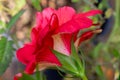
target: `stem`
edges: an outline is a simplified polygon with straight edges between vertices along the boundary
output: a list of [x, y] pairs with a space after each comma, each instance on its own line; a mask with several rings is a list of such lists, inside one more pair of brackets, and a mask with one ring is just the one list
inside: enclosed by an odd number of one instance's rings
[[82, 78], [82, 80], [88, 80], [88, 78], [84, 75]]
[[113, 29], [107, 42], [107, 44], [109, 44], [113, 36], [115, 36], [115, 34], [119, 27], [120, 23], [119, 24], [120, 14], [120, 5], [119, 4], [120, 0], [116, 0], [116, 4], [115, 17], [115, 23]]
[[38, 80], [42, 80], [40, 76], [41, 76], [42, 73], [40, 72], [39, 71], [38, 65], [37, 64], [36, 71], [36, 79]]

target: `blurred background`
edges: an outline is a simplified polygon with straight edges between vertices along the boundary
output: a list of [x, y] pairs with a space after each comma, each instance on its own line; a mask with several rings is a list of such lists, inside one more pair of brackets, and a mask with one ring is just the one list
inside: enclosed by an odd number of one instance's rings
[[[13, 80], [13, 76], [17, 73], [23, 71], [25, 66], [19, 62], [16, 58], [15, 53], [15, 51], [19, 48], [25, 43], [30, 42], [30, 33], [33, 26], [34, 28], [35, 22], [35, 14], [37, 11], [41, 11], [45, 8], [50, 7], [57, 9], [60, 7], [65, 6], [70, 6], [74, 8], [77, 12], [81, 12], [86, 11], [93, 9], [100, 9], [104, 12], [103, 13], [100, 17], [101, 18], [96, 18], [94, 19], [100, 23], [99, 27], [101, 27], [103, 31], [99, 34], [94, 35], [92, 39], [85, 42], [81, 44], [80, 48], [84, 55], [84, 57], [79, 57], [86, 61], [86, 73], [89, 80], [120, 80], [120, 0], [0, 0], [0, 40], [2, 35], [8, 37], [8, 40], [12, 40], [13, 42], [12, 46], [15, 47], [12, 49], [14, 50], [4, 54], [0, 51], [0, 80]], [[70, 78], [64, 78], [64, 79], [55, 71], [48, 70], [44, 73], [47, 74], [48, 79], [46, 80], [76, 80], [78, 79]], [[56, 78], [48, 78], [50, 73], [54, 74], [49, 76], [52, 76]], [[6, 35], [5, 30], [6, 30], [8, 29], [10, 30], [6, 33], [10, 35]], [[0, 45], [0, 46], [4, 45], [4, 44], [1, 40]], [[64, 76], [69, 76], [69, 74], [64, 75], [63, 73]], [[7, 25], [9, 24], [10, 26]]]

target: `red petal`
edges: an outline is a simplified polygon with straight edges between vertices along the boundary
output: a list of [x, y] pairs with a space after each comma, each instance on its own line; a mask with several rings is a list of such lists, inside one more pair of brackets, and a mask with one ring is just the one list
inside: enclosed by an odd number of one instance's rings
[[[42, 23], [42, 18], [43, 20], [42, 13], [41, 12], [37, 12], [36, 15], [36, 26], [39, 27]], [[41, 28], [42, 28], [42, 27], [41, 26]]]
[[75, 10], [71, 7], [64, 6], [66, 7], [59, 8], [56, 12], [57, 15], [59, 20], [59, 25], [61, 25], [72, 19], [73, 15], [75, 15]]
[[36, 28], [43, 29], [45, 26], [46, 28], [47, 23], [48, 24], [51, 17], [54, 12], [54, 9], [50, 8], [47, 8], [43, 10], [42, 13], [38, 12], [36, 14]]
[[27, 66], [25, 70], [25, 73], [29, 74], [33, 74], [33, 73], [36, 68], [37, 62], [34, 60], [30, 62]]
[[39, 32], [39, 36], [38, 45], [41, 47], [43, 43], [44, 39], [49, 33], [49, 28], [50, 28], [48, 24], [44, 29]]
[[59, 52], [69, 56], [70, 54], [70, 43], [71, 39], [69, 38], [71, 38], [71, 34], [66, 36], [67, 35], [63, 35], [58, 34], [56, 35], [53, 36], [54, 43], [54, 47], [53, 45], [54, 49], [55, 50]]
[[54, 50], [55, 50], [69, 56], [71, 52], [71, 42], [73, 39], [74, 43], [76, 41], [78, 32], [74, 32], [76, 33], [68, 34], [70, 33], [57, 34], [52, 36], [53, 38], [54, 44], [53, 48], [54, 46]]
[[[45, 28], [44, 26], [44, 30], [43, 28], [39, 33], [39, 41], [38, 41], [39, 43], [40, 41], [39, 46], [41, 46], [43, 42], [43, 40], [46, 40], [44, 38], [49, 35], [51, 38], [51, 36], [55, 31], [55, 30], [58, 26], [58, 19], [56, 15], [54, 14], [52, 14], [51, 19], [51, 21], [50, 19], [48, 26], [47, 24]], [[45, 43], [46, 43], [46, 42], [45, 41]]]
[[26, 44], [25, 46], [24, 44], [24, 47], [19, 49], [17, 52], [17, 57], [22, 63], [27, 64], [32, 60], [34, 59], [35, 46], [34, 46], [30, 44]]
[[86, 32], [82, 34], [80, 38], [80, 42], [90, 39], [93, 35], [93, 32], [91, 31], [87, 32]]
[[51, 28], [50, 26], [50, 31], [53, 31], [53, 33], [55, 29], [58, 28], [59, 24], [58, 22], [58, 18], [56, 14], [52, 14], [50, 21], [50, 24]]
[[35, 28], [33, 28], [31, 32], [31, 38], [33, 46], [35, 43], [36, 45], [39, 35], [38, 37], [39, 31]]
[[40, 62], [44, 62], [58, 65], [59, 66], [61, 66], [61, 64], [58, 60], [57, 58], [51, 51], [48, 47], [44, 47], [43, 51], [40, 51], [36, 57], [36, 61], [42, 63]]
[[43, 18], [46, 18], [47, 20], [51, 20], [50, 19], [52, 15], [55, 11], [55, 10], [51, 8], [47, 8], [43, 10], [42, 13]]
[[93, 35], [94, 33], [91, 31], [83, 33], [77, 40], [76, 39], [75, 45], [77, 48], [80, 44], [81, 43], [86, 40], [90, 39]]
[[56, 32], [59, 33], [74, 33], [82, 29], [88, 28], [88, 27], [92, 26], [92, 20], [89, 19], [85, 17], [81, 17], [77, 18], [74, 18], [68, 22], [64, 24], [60, 27], [59, 28]]
[[48, 37], [47, 36], [44, 40], [44, 41], [40, 50], [39, 50], [37, 55], [36, 56], [36, 61], [39, 62], [45, 62], [55, 64], [60, 66], [61, 65], [57, 58], [52, 52], [50, 49], [51, 48], [53, 48], [53, 42], [52, 38]]
[[90, 11], [82, 13], [77, 14], [77, 16], [86, 17], [93, 16], [98, 14], [102, 14], [102, 11], [100, 10], [90, 10]]

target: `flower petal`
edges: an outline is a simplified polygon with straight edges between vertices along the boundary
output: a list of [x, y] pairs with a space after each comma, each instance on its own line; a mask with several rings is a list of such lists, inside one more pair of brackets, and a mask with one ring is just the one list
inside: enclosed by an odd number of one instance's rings
[[43, 29], [45, 27], [47, 26], [45, 25], [48, 25], [50, 19], [52, 14], [54, 13], [54, 9], [50, 8], [47, 8], [43, 10], [41, 14], [41, 12], [37, 12], [36, 15], [36, 28]]
[[[45, 27], [40, 31], [39, 32], [38, 36], [39, 34], [39, 41], [37, 42], [41, 42], [39, 44], [39, 46], [41, 46], [43, 41], [45, 40], [46, 41], [44, 38], [49, 35], [51, 37], [52, 34], [54, 34], [55, 30], [58, 26], [58, 19], [56, 15], [57, 14], [52, 14], [51, 18], [48, 25], [45, 26], [47, 27]], [[46, 42], [45, 41], [45, 43], [46, 43]]]
[[[36, 15], [36, 26], [39, 27], [42, 23], [42, 18], [43, 20], [42, 13], [41, 12], [37, 12]], [[42, 27], [41, 26], [41, 28], [42, 28]]]
[[53, 48], [53, 39], [50, 37], [46, 36], [43, 42], [41, 49], [40, 48], [36, 56], [36, 61], [42, 63], [40, 62], [45, 62], [55, 64], [60, 66], [61, 64], [58, 60], [57, 58], [52, 52], [50, 48], [54, 49]]
[[50, 31], [53, 31], [54, 32], [57, 27], [58, 29], [59, 24], [57, 15], [56, 14], [52, 14], [50, 21]]
[[38, 35], [39, 35], [38, 41], [38, 45], [41, 47], [45, 37], [49, 34], [49, 30], [50, 28], [48, 24], [44, 29], [40, 31]]
[[64, 6], [66, 7], [59, 8], [56, 12], [57, 15], [59, 20], [59, 25], [61, 25], [72, 19], [73, 15], [75, 15], [75, 10], [71, 7]]
[[42, 62], [54, 64], [58, 66], [61, 66], [61, 64], [58, 60], [57, 58], [48, 47], [44, 47], [43, 51], [40, 51], [36, 57], [36, 61], [40, 63], [42, 63]]
[[38, 37], [39, 31], [35, 28], [33, 28], [31, 32], [31, 38], [32, 44], [36, 44], [39, 36]]
[[27, 66], [25, 70], [25, 73], [29, 74], [33, 74], [34, 70], [36, 69], [37, 63], [35, 60], [31, 60], [31, 61]]
[[75, 42], [75, 47], [78, 47], [80, 44], [81, 43], [84, 41], [85, 41], [91, 38], [94, 34], [92, 31], [88, 31], [90, 32], [86, 32], [81, 35]]
[[77, 14], [78, 17], [82, 16], [80, 17], [85, 17], [94, 16], [98, 14], [102, 14], [102, 11], [100, 10], [90, 10], [90, 11], [82, 13]]
[[42, 13], [43, 18], [46, 18], [47, 20], [51, 20], [50, 19], [52, 15], [55, 11], [55, 10], [51, 8], [47, 8], [43, 10]]
[[34, 54], [33, 54], [35, 50], [35, 46], [34, 46], [30, 44], [26, 44], [25, 46], [24, 44], [24, 47], [19, 49], [18, 51], [17, 49], [17, 57], [22, 63], [27, 64], [32, 60], [34, 59]]
[[64, 54], [69, 56], [70, 54], [70, 47], [71, 35], [64, 35], [66, 34], [62, 35], [58, 34], [53, 36], [54, 46], [54, 50], [58, 51]]
[[88, 18], [84, 17], [80, 17], [78, 18], [74, 18], [71, 20], [67, 22], [60, 27], [58, 29], [56, 32], [57, 33], [74, 33], [82, 29], [88, 28], [88, 27], [92, 26], [92, 20]]

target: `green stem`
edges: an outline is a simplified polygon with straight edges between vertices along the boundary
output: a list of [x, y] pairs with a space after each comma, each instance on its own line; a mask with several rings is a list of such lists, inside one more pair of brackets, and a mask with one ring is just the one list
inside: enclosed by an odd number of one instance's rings
[[88, 80], [88, 78], [84, 75], [82, 78], [82, 80]]
[[107, 44], [109, 44], [113, 36], [115, 36], [116, 31], [118, 28], [120, 24], [119, 19], [120, 21], [120, 4], [119, 6], [120, 0], [116, 0], [116, 4], [115, 13], [115, 23], [113, 29], [107, 42]]

